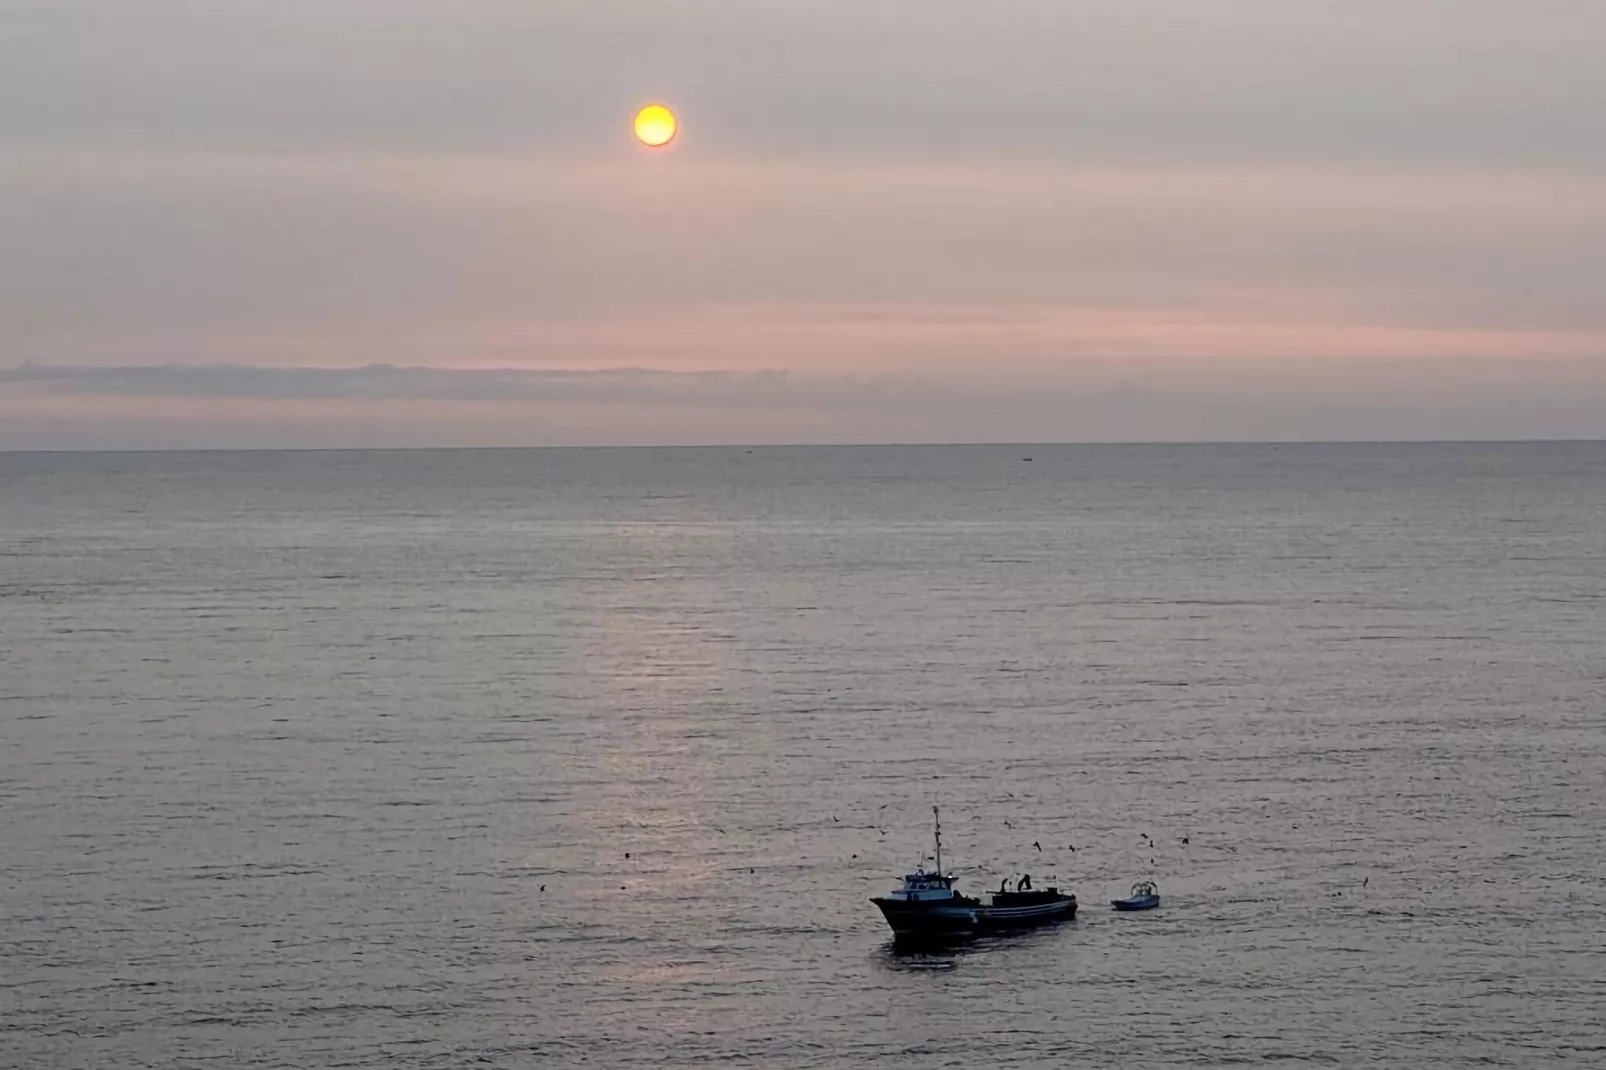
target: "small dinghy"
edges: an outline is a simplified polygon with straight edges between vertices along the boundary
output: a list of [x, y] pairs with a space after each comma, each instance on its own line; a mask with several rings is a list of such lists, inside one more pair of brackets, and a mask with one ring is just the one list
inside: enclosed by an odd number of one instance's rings
[[1112, 907], [1118, 911], [1138, 911], [1154, 909], [1160, 905], [1160, 897], [1154, 881], [1140, 881], [1133, 885], [1128, 898], [1111, 900]]

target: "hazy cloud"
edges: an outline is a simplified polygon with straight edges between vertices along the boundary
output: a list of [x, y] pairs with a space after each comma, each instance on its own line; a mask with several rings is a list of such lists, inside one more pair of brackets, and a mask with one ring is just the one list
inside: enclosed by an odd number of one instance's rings
[[964, 366], [993, 366], [992, 376], [800, 375], [783, 370], [680, 373], [635, 368], [542, 370], [375, 366], [340, 368], [216, 365], [17, 367], [0, 370], [0, 448], [86, 446], [107, 448], [254, 445], [376, 445], [748, 442], [752, 441], [1227, 441], [1323, 439], [1606, 438], [1606, 362], [1582, 358], [1407, 360], [1372, 356], [1339, 367], [1319, 359], [1182, 358], [1096, 361], [1036, 375], [976, 352]]
[[[1371, 435], [1579, 433], [1606, 343], [1606, 144], [1597, 131], [1606, 81], [1606, 5], [1596, 0], [1013, 0], [983, 5], [955, 0], [482, 0], [448, 5], [435, 0], [5, 0], [0, 18], [0, 362], [37, 367], [2, 384], [10, 445], [95, 438], [125, 404], [131, 442], [176, 418], [222, 438], [260, 416], [264, 441], [312, 412], [345, 411], [355, 436], [503, 434], [523, 442], [531, 405], [546, 437], [779, 435], [849, 438], [1044, 435], [1137, 438]], [[624, 135], [634, 105], [661, 96], [681, 107], [684, 139], [672, 152], [646, 157]], [[749, 420], [742, 405], [797, 413], [797, 425]], [[437, 431], [384, 423], [404, 407]]]
[[[556, 401], [619, 402], [734, 401], [784, 397], [791, 388], [785, 372], [767, 370], [746, 374], [715, 371], [689, 373], [637, 368], [590, 369], [459, 369], [377, 364], [348, 368], [243, 365], [45, 366], [27, 364], [0, 371], [0, 383], [49, 393], [140, 398], [282, 399], [419, 399], [465, 401]], [[843, 383], [845, 394], [875, 388], [873, 383]], [[813, 384], [807, 392], [819, 394], [821, 384]]]
[[1606, 12], [1596, 0], [1548, 0], [1540, 7], [1497, 0], [1005, 0], [985, 5], [956, 0], [741, 0], [477, 0], [449, 5], [433, 0], [139, 0], [8, 0], [0, 46], [0, 126], [20, 138], [48, 141], [244, 145], [301, 151], [318, 146], [570, 152], [607, 147], [621, 128], [623, 110], [643, 97], [670, 96], [696, 117], [687, 135], [720, 152], [899, 155], [933, 158], [995, 153], [1104, 159], [1369, 161], [1537, 166], [1602, 163], [1592, 102], [1605, 95]]

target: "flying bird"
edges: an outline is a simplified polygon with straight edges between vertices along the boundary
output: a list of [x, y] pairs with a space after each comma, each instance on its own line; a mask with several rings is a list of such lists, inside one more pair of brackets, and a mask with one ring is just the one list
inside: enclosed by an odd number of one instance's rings
[[1033, 846], [1040, 853], [1042, 850], [1041, 846], [1039, 842], [1034, 840]]

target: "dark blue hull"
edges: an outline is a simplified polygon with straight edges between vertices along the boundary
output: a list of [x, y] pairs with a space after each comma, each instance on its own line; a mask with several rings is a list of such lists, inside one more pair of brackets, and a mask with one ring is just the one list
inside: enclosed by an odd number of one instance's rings
[[871, 900], [880, 910], [897, 938], [927, 938], [969, 935], [980, 930], [980, 903], [957, 897], [940, 905], [886, 898], [875, 898]]
[[1141, 911], [1157, 908], [1160, 904], [1160, 897], [1157, 895], [1111, 900], [1112, 908], [1118, 911]]
[[962, 896], [940, 903], [911, 903], [900, 899], [875, 898], [871, 901], [880, 909], [894, 935], [900, 939], [962, 936], [976, 933], [1035, 927], [1075, 917], [1077, 906], [1076, 897], [1053, 892], [1036, 893], [1011, 893], [995, 896], [990, 904]]

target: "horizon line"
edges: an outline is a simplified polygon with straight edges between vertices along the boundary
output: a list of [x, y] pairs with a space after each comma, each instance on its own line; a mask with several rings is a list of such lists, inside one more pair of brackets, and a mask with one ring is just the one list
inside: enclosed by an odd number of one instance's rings
[[290, 453], [516, 452], [523, 451], [633, 450], [755, 450], [846, 449], [1109, 447], [1120, 448], [1247, 446], [1260, 447], [1317, 446], [1432, 446], [1606, 444], [1606, 438], [1518, 438], [1440, 439], [1242, 439], [1148, 440], [1070, 440], [1014, 441], [1010, 440], [928, 441], [662, 443], [619, 443], [516, 445], [325, 446], [149, 447], [109, 448], [82, 447], [0, 448], [0, 455], [71, 454]]

